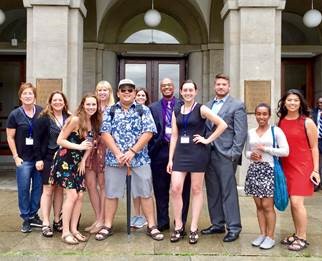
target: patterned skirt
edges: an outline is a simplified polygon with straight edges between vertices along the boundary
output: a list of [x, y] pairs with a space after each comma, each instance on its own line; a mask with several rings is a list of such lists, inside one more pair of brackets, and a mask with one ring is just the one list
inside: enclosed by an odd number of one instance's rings
[[274, 171], [273, 169], [268, 162], [254, 162], [252, 163], [251, 163], [248, 169], [244, 189], [246, 194], [249, 195], [261, 198], [268, 197], [273, 197], [274, 195]]

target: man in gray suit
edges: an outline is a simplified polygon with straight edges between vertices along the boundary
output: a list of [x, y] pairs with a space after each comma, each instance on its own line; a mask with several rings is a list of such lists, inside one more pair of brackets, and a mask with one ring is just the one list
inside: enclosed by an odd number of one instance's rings
[[[247, 135], [247, 117], [244, 104], [240, 101], [234, 98], [229, 95], [230, 87], [229, 77], [223, 74], [218, 74], [215, 78], [214, 86], [215, 98], [206, 104], [216, 114], [222, 118], [227, 123], [228, 127], [211, 145], [211, 158], [208, 169], [205, 176], [208, 203], [208, 207], [210, 218], [212, 225], [200, 232], [206, 234], [225, 233], [225, 225], [228, 232], [222, 241], [229, 242], [236, 240], [239, 236], [241, 229], [240, 213], [236, 180], [235, 175], [237, 166], [241, 161], [241, 156]], [[213, 132], [213, 127], [211, 123], [207, 121], [207, 130], [209, 133]]]

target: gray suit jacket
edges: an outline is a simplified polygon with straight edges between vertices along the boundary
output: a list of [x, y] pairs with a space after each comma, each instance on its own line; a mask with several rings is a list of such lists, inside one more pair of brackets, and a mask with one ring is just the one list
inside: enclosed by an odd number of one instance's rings
[[[234, 98], [229, 95], [217, 115], [222, 118], [226, 122], [228, 126], [227, 128], [212, 144], [219, 152], [228, 158], [235, 162], [240, 162], [243, 149], [247, 136], [247, 115], [245, 109], [244, 103]], [[207, 136], [211, 134], [215, 128], [211, 122], [207, 120], [206, 122], [207, 130]], [[212, 107], [214, 100], [210, 100], [206, 105], [210, 108]]]

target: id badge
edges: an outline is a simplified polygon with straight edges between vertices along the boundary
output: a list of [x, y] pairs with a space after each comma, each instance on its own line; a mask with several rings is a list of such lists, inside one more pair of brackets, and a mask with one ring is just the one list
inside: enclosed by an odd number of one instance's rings
[[33, 138], [29, 137], [30, 138], [26, 138], [25, 141], [25, 145], [33, 145]]
[[169, 135], [173, 134], [172, 133], [172, 128], [168, 127], [165, 128], [165, 133]]
[[190, 142], [190, 137], [188, 136], [181, 136], [180, 139], [180, 143], [183, 144], [189, 144]]

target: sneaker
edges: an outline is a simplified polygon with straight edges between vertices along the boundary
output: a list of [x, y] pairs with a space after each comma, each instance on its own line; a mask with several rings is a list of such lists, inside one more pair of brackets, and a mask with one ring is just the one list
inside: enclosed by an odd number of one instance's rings
[[262, 249], [267, 250], [272, 248], [272, 246], [273, 248], [275, 244], [275, 240], [274, 240], [267, 236], [266, 238], [265, 236], [265, 240], [261, 243], [259, 247], [261, 248], [259, 249]]
[[136, 220], [138, 219], [138, 216], [132, 216], [130, 219], [130, 227], [135, 227]]
[[31, 227], [40, 227], [40, 228], [42, 227], [42, 223], [43, 223], [41, 219], [39, 217], [37, 213], [34, 217], [30, 218], [29, 217], [29, 222]]
[[255, 240], [254, 240], [251, 242], [252, 246], [258, 247], [262, 244], [266, 237], [263, 235], [258, 236]]
[[32, 230], [30, 224], [28, 220], [24, 220], [21, 227], [21, 232], [24, 233], [30, 233]]
[[143, 216], [138, 216], [133, 226], [135, 228], [139, 229], [145, 226], [146, 224], [147, 226], [147, 222], [145, 217]]

